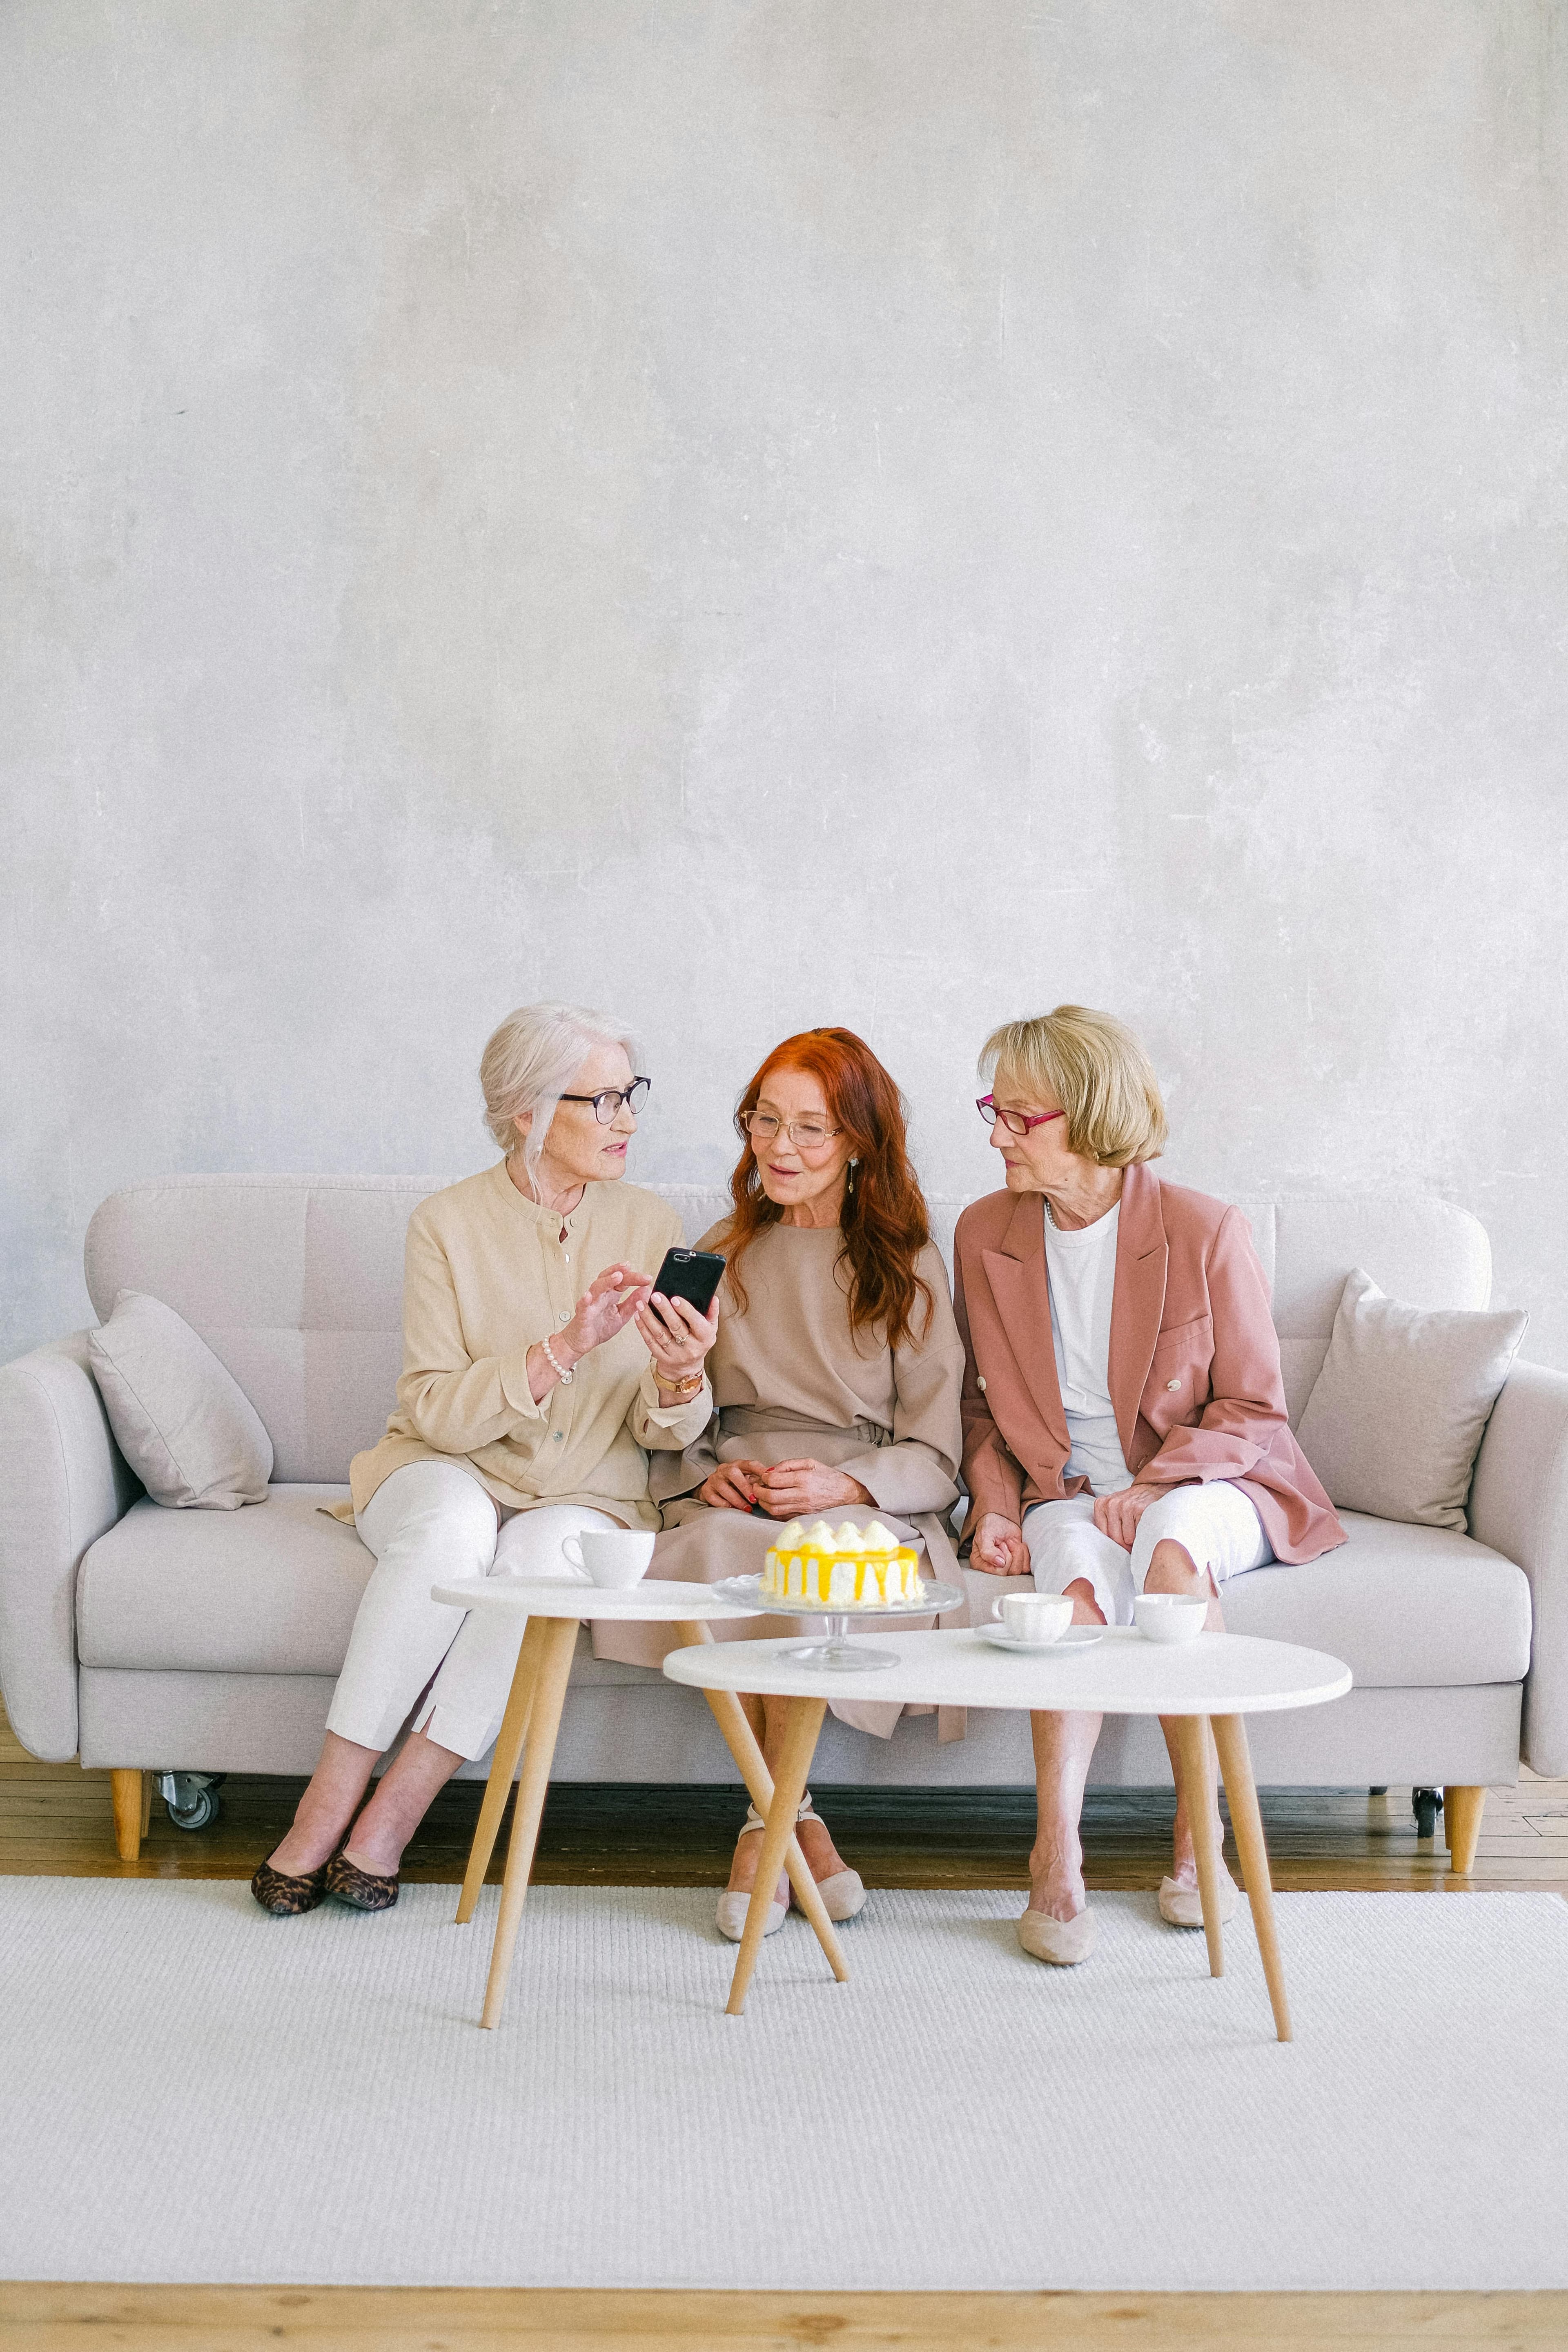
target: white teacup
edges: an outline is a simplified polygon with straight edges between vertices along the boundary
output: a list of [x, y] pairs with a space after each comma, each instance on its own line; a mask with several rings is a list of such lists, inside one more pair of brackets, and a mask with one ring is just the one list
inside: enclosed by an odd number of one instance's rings
[[1058, 1640], [1073, 1621], [1073, 1601], [1068, 1596], [1029, 1591], [1005, 1594], [994, 1604], [993, 1619], [999, 1620], [1010, 1639], [1029, 1646], [1046, 1646]]
[[651, 1533], [619, 1529], [584, 1531], [580, 1536], [564, 1538], [561, 1549], [568, 1563], [585, 1573], [595, 1587], [622, 1590], [637, 1584], [644, 1575], [652, 1558], [656, 1537]]
[[1134, 1622], [1139, 1631], [1147, 1638], [1159, 1643], [1179, 1643], [1192, 1640], [1203, 1632], [1209, 1603], [1207, 1596], [1142, 1592], [1134, 1596]]

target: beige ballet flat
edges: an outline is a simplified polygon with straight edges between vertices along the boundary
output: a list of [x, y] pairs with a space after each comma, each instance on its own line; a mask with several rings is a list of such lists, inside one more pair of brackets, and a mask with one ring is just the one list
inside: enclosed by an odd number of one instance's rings
[[[1160, 1915], [1167, 1924], [1183, 1928], [1202, 1928], [1205, 1925], [1200, 1890], [1196, 1886], [1184, 1887], [1168, 1876], [1162, 1881], [1157, 1899]], [[1219, 1918], [1222, 1925], [1228, 1922], [1236, 1914], [1239, 1891], [1226, 1872], [1219, 1892]]]
[[1029, 1908], [1016, 1921], [1017, 1938], [1026, 1954], [1054, 1966], [1076, 1966], [1088, 1958], [1098, 1944], [1098, 1927], [1095, 1915], [1088, 1908], [1065, 1922]]

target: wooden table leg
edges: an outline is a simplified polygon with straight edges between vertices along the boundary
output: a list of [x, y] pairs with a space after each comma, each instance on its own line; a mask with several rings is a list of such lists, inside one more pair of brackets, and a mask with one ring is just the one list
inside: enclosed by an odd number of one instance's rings
[[1183, 1793], [1194, 1843], [1211, 1976], [1217, 1978], [1224, 1974], [1223, 1933], [1219, 1909], [1219, 1858], [1215, 1837], [1215, 1792], [1210, 1781], [1208, 1725], [1203, 1717], [1180, 1717], [1172, 1718], [1175, 1726], [1182, 1766]]
[[492, 1763], [456, 1914], [456, 1924], [467, 1924], [473, 1916], [493, 1852], [528, 1727], [547, 1621], [531, 1617], [525, 1625], [505, 1713], [493, 1751]]
[[1214, 1717], [1213, 1726], [1247, 1894], [1262, 1958], [1279, 2040], [1288, 2042], [1293, 2038], [1278, 1940], [1267, 1852], [1243, 1717]]
[[[753, 1807], [765, 1821], [773, 1801], [773, 1781], [759, 1746], [735, 1693], [710, 1689], [704, 1694], [748, 1790]], [[785, 1869], [803, 1912], [812, 1927], [837, 1981], [847, 1981], [848, 1973], [838, 1941], [796, 1837], [793, 1832], [785, 1858]], [[714, 1640], [710, 1627], [700, 1621], [681, 1622], [677, 1628], [683, 1646]]]
[[826, 1699], [803, 1696], [791, 1699], [758, 1869], [747, 1916], [746, 1928], [737, 1958], [726, 2013], [735, 2017], [742, 2014], [747, 1988], [761, 1948], [774, 1887], [794, 1832], [794, 1826], [827, 1704]]
[[578, 1626], [576, 1618], [542, 1620], [545, 1628], [529, 1724], [529, 1735], [516, 1804], [481, 2022], [489, 2029], [500, 2022], [517, 1933], [526, 1896], [558, 1729], [572, 1664]]

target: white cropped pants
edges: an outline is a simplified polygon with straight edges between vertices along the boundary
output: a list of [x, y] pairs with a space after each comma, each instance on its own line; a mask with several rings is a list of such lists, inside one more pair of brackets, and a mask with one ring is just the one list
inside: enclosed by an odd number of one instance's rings
[[483, 1756], [499, 1732], [526, 1621], [521, 1615], [483, 1609], [465, 1612], [430, 1599], [433, 1584], [493, 1574], [577, 1580], [560, 1549], [566, 1536], [620, 1525], [606, 1514], [581, 1506], [547, 1505], [499, 1518], [497, 1505], [475, 1478], [449, 1463], [425, 1461], [406, 1465], [385, 1479], [355, 1520], [357, 1530], [377, 1563], [362, 1598], [328, 1717], [328, 1728], [346, 1739], [383, 1754], [417, 1707], [411, 1727], [468, 1761]]
[[1199, 1570], [1210, 1570], [1217, 1590], [1232, 1578], [1269, 1563], [1274, 1556], [1254, 1504], [1237, 1486], [1225, 1480], [1173, 1486], [1142, 1514], [1130, 1552], [1093, 1526], [1094, 1497], [1086, 1495], [1037, 1505], [1026, 1515], [1021, 1528], [1031, 1557], [1036, 1588], [1042, 1592], [1063, 1593], [1074, 1580], [1088, 1580], [1108, 1624], [1131, 1624], [1133, 1595], [1142, 1591], [1156, 1544], [1171, 1538], [1184, 1548]]

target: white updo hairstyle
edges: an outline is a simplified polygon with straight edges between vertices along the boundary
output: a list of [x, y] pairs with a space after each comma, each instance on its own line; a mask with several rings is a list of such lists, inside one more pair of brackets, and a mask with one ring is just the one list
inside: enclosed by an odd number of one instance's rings
[[[521, 1147], [525, 1170], [531, 1183], [535, 1181], [545, 1139], [563, 1093], [595, 1045], [616, 1044], [624, 1047], [635, 1066], [635, 1040], [624, 1024], [598, 1012], [572, 1004], [546, 1003], [521, 1006], [506, 1016], [488, 1040], [481, 1057], [479, 1074], [485, 1102], [485, 1124], [499, 1148], [508, 1155]], [[512, 1123], [517, 1116], [532, 1113], [532, 1124], [524, 1138]]]

